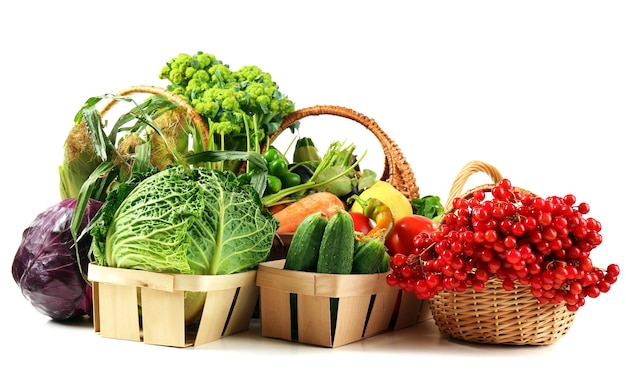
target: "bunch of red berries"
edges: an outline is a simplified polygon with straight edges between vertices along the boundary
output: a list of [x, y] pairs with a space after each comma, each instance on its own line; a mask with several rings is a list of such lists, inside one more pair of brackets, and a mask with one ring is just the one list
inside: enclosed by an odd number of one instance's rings
[[477, 292], [483, 290], [486, 281], [494, 277], [501, 280], [503, 290], [513, 290], [517, 284], [530, 287], [531, 292], [540, 303], [551, 304], [565, 303], [570, 311], [575, 311], [584, 304], [586, 297], [594, 298], [608, 291], [620, 273], [618, 265], [612, 264], [604, 270], [593, 265], [590, 254], [602, 241], [600, 222], [593, 218], [584, 216], [589, 212], [589, 205], [585, 203], [576, 204], [576, 196], [569, 194], [562, 197], [552, 196], [545, 199], [521, 189], [513, 187], [508, 179], [504, 179], [490, 188], [478, 189], [465, 197], [458, 197], [453, 200], [453, 209], [444, 215], [438, 229], [432, 234], [419, 234], [414, 239], [414, 254], [393, 254], [391, 258], [392, 271], [387, 277], [387, 283], [391, 286], [397, 285], [406, 292], [413, 293], [420, 299], [429, 299], [442, 290], [462, 292], [470, 288]]

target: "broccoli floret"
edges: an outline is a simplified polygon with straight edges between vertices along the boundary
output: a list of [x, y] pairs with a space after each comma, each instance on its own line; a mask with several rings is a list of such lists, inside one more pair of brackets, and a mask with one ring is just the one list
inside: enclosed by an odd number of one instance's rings
[[200, 51], [193, 55], [181, 54], [171, 59], [161, 71], [159, 78], [169, 80], [168, 90], [183, 96], [206, 121], [212, 135], [215, 147], [206, 149], [239, 150], [256, 150], [264, 139], [275, 132], [285, 116], [295, 110], [294, 104], [286, 95], [282, 94], [270, 74], [253, 65], [244, 66], [235, 71], [214, 56]]
[[251, 81], [268, 84], [275, 86], [275, 85], [270, 74], [262, 71], [258, 66], [244, 66], [238, 70], [236, 74], [238, 82], [245, 82], [243, 81], [253, 82]]
[[191, 61], [189, 65], [197, 69], [202, 69], [210, 67], [218, 62], [215, 56], [207, 53], [199, 52], [195, 56], [191, 57]]
[[227, 65], [221, 64], [217, 64], [208, 69], [208, 72], [210, 76], [210, 82], [215, 86], [222, 88], [226, 87], [228, 83], [232, 81], [232, 73], [230, 69]]

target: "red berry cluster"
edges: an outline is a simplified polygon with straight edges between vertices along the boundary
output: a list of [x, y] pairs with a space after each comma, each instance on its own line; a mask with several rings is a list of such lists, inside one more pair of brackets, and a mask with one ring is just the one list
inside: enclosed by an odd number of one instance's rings
[[593, 265], [590, 254], [602, 241], [600, 222], [590, 217], [583, 217], [590, 211], [587, 202], [576, 205], [576, 197], [570, 194], [563, 197], [552, 196], [545, 199], [521, 189], [513, 187], [508, 179], [503, 179], [490, 189], [479, 189], [466, 197], [453, 199], [453, 210], [445, 214], [439, 227], [433, 234], [419, 234], [414, 239], [415, 250], [413, 254], [394, 254], [391, 258], [392, 271], [387, 277], [388, 286], [397, 285], [406, 292], [413, 293], [420, 299], [429, 299], [442, 290], [462, 292], [469, 288], [478, 292], [482, 290], [488, 280], [494, 277], [501, 280], [503, 290], [513, 290], [517, 284], [527, 286], [540, 303], [551, 304], [565, 303], [570, 311], [575, 311], [585, 303], [585, 297], [594, 298], [608, 291], [619, 275], [619, 267], [615, 264], [610, 264], [605, 271]]

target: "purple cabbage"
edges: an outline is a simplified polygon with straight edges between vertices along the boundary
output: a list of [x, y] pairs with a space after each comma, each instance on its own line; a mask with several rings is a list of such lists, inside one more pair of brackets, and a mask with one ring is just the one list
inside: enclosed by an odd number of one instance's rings
[[[21, 243], [16, 253], [12, 267], [13, 278], [20, 288], [22, 293], [38, 311], [58, 321], [92, 314], [92, 298], [91, 287], [81, 272], [86, 273], [89, 261], [88, 254], [92, 240], [91, 235], [85, 234], [78, 240], [78, 250], [81, 268], [78, 264], [70, 226], [77, 198], [68, 198], [40, 213], [30, 225], [24, 230]], [[83, 230], [101, 207], [101, 202], [91, 199], [86, 207], [78, 233]]]

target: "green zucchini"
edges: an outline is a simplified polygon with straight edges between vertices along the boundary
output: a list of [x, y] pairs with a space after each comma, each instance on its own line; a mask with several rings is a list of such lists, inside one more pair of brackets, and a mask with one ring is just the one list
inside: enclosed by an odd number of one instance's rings
[[355, 243], [354, 234], [354, 223], [349, 213], [344, 210], [338, 210], [330, 219], [325, 229], [320, 246], [317, 268], [317, 273], [344, 274], [350, 274], [352, 270]]
[[362, 242], [358, 245], [354, 255], [352, 273], [361, 274], [377, 273], [379, 270], [382, 264], [386, 250], [385, 246], [382, 240], [365, 236]]
[[322, 239], [328, 220], [325, 215], [320, 212], [314, 212], [304, 218], [295, 231], [285, 259], [284, 269], [300, 271], [315, 271], [317, 267], [319, 252]]

